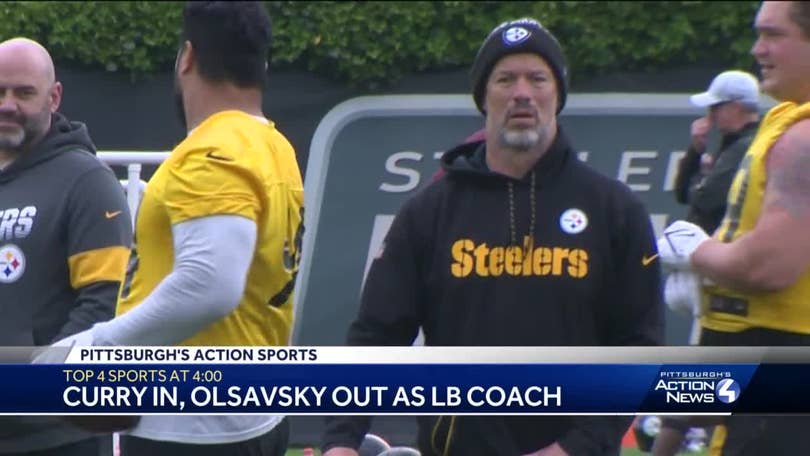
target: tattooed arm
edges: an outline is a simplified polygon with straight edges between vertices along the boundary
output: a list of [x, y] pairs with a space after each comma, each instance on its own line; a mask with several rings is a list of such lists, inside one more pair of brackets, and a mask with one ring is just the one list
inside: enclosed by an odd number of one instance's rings
[[721, 243], [713, 239], [702, 244], [690, 258], [697, 271], [720, 285], [735, 289], [753, 291], [775, 291], [791, 286], [810, 266], [810, 118], [792, 125], [770, 149], [767, 160], [768, 179], [765, 190], [763, 204], [759, 219], [754, 229], [730, 243]]

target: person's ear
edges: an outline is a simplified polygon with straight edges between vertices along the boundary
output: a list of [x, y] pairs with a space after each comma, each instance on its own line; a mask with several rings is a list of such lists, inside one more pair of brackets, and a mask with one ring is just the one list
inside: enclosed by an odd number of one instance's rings
[[49, 95], [48, 93], [51, 114], [57, 111], [60, 105], [63, 92], [63, 88], [60, 82], [56, 81], [51, 88]]
[[178, 53], [175, 66], [177, 74], [187, 74], [192, 71], [196, 58], [193, 47], [190, 41], [185, 41]]

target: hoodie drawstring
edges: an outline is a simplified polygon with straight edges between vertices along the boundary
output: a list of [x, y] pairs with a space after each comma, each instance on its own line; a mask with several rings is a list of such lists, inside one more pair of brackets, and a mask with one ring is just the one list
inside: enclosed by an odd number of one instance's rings
[[[511, 180], [507, 182], [508, 187], [509, 205], [510, 228], [511, 244], [515, 246], [522, 245], [524, 244], [518, 244], [516, 234], [515, 212], [514, 193], [514, 186]], [[536, 213], [536, 181], [535, 172], [534, 169], [531, 173], [530, 196], [530, 211], [531, 209], [530, 225], [528, 233], [528, 236], [532, 237], [535, 229]]]

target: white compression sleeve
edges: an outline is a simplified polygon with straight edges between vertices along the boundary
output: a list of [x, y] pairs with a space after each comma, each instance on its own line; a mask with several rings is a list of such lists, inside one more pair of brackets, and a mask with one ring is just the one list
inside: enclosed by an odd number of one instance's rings
[[93, 328], [94, 345], [173, 345], [186, 339], [233, 311], [238, 305], [243, 295], [248, 269], [252, 261], [256, 240], [256, 225], [252, 220], [236, 215], [215, 215], [190, 220], [172, 226], [174, 253], [174, 266], [172, 272], [164, 278], [146, 299], [130, 311], [107, 322], [96, 324]]

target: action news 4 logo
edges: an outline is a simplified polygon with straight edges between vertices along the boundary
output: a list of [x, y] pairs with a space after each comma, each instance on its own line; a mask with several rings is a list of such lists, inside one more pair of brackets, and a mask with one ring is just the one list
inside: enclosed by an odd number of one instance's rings
[[727, 404], [731, 404], [739, 399], [741, 390], [740, 386], [731, 376], [730, 372], [708, 371], [710, 372], [660, 372], [660, 377], [655, 386], [654, 391], [665, 393], [666, 404], [710, 404], [720, 402]]
[[718, 399], [725, 403], [733, 403], [739, 398], [740, 392], [740, 387], [737, 382], [730, 378], [726, 378], [718, 382], [715, 392]]

